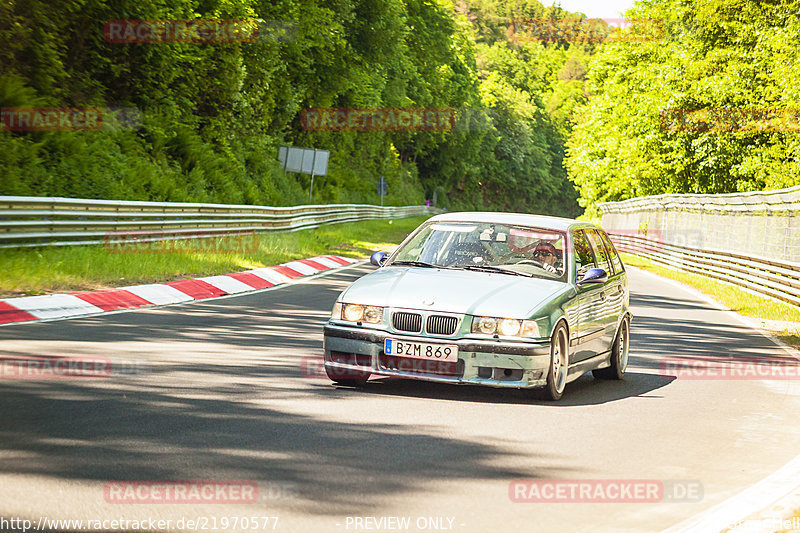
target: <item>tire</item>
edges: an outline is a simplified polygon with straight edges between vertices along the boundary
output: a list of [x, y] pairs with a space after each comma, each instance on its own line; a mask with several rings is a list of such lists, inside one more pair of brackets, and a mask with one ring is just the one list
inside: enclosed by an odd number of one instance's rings
[[354, 371], [349, 369], [329, 368], [326, 364], [325, 371], [329, 379], [338, 385], [353, 387], [364, 387], [371, 374], [372, 373], [366, 372]]
[[539, 397], [548, 401], [559, 401], [562, 397], [566, 386], [568, 370], [569, 350], [569, 342], [567, 330], [563, 323], [559, 323], [554, 332], [551, 338], [551, 352], [550, 363], [545, 387], [539, 391]]
[[598, 379], [619, 380], [623, 379], [627, 366], [629, 354], [630, 334], [630, 324], [629, 320], [626, 316], [620, 324], [616, 337], [612, 346], [611, 357], [611, 366], [607, 368], [592, 370], [593, 376]]

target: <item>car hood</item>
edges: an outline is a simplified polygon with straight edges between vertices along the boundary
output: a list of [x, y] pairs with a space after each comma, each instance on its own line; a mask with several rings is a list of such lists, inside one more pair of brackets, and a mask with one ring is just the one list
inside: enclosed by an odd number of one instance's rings
[[469, 314], [483, 316], [495, 316], [517, 318], [529, 318], [532, 312], [561, 292], [568, 290], [572, 287], [564, 282], [543, 279], [501, 274], [416, 267], [390, 267], [382, 268], [359, 279], [344, 291], [340, 300], [347, 303]]

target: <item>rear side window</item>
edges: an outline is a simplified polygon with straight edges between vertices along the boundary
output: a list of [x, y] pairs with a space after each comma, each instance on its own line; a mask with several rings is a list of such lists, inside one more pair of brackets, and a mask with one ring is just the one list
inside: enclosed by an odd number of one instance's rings
[[614, 267], [615, 273], [619, 273], [624, 271], [624, 268], [620, 258], [610, 238], [605, 231], [599, 230], [598, 232], [602, 240], [605, 245], [609, 255], [612, 263]]
[[580, 279], [590, 268], [596, 268], [595, 256], [583, 230], [578, 230], [573, 232], [573, 239], [575, 250], [575, 254], [577, 277]]
[[588, 230], [587, 233], [594, 249], [599, 267], [604, 269], [608, 274], [610, 276], [614, 274], [609, 256], [601, 239], [601, 238], [596, 230]]

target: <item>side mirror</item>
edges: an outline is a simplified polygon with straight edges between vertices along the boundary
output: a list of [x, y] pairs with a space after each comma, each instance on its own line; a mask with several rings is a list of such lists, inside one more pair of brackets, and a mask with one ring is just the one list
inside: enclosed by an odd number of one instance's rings
[[603, 283], [608, 280], [608, 275], [604, 269], [600, 268], [593, 268], [588, 270], [585, 274], [582, 279], [578, 280], [577, 285], [589, 284], [596, 284]]
[[376, 266], [381, 267], [386, 260], [389, 255], [385, 252], [381, 251], [377, 251], [372, 254], [370, 258], [371, 263]]

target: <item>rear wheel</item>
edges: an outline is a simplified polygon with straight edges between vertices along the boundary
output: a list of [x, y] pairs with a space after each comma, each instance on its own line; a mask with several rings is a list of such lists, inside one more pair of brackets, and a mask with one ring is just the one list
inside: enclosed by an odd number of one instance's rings
[[567, 380], [569, 353], [569, 345], [567, 331], [563, 323], [559, 323], [555, 330], [551, 339], [551, 352], [550, 365], [547, 377], [545, 388], [540, 391], [540, 396], [547, 400], [552, 401], [560, 400], [563, 395]]
[[611, 353], [611, 366], [608, 368], [593, 370], [593, 377], [600, 379], [608, 379], [619, 380], [623, 379], [627, 366], [629, 354], [629, 341], [630, 337], [629, 324], [629, 320], [627, 317], [622, 320], [613, 345]]
[[338, 368], [331, 368], [326, 365], [325, 367], [325, 371], [330, 380], [339, 385], [354, 387], [361, 387], [365, 386], [371, 373]]

